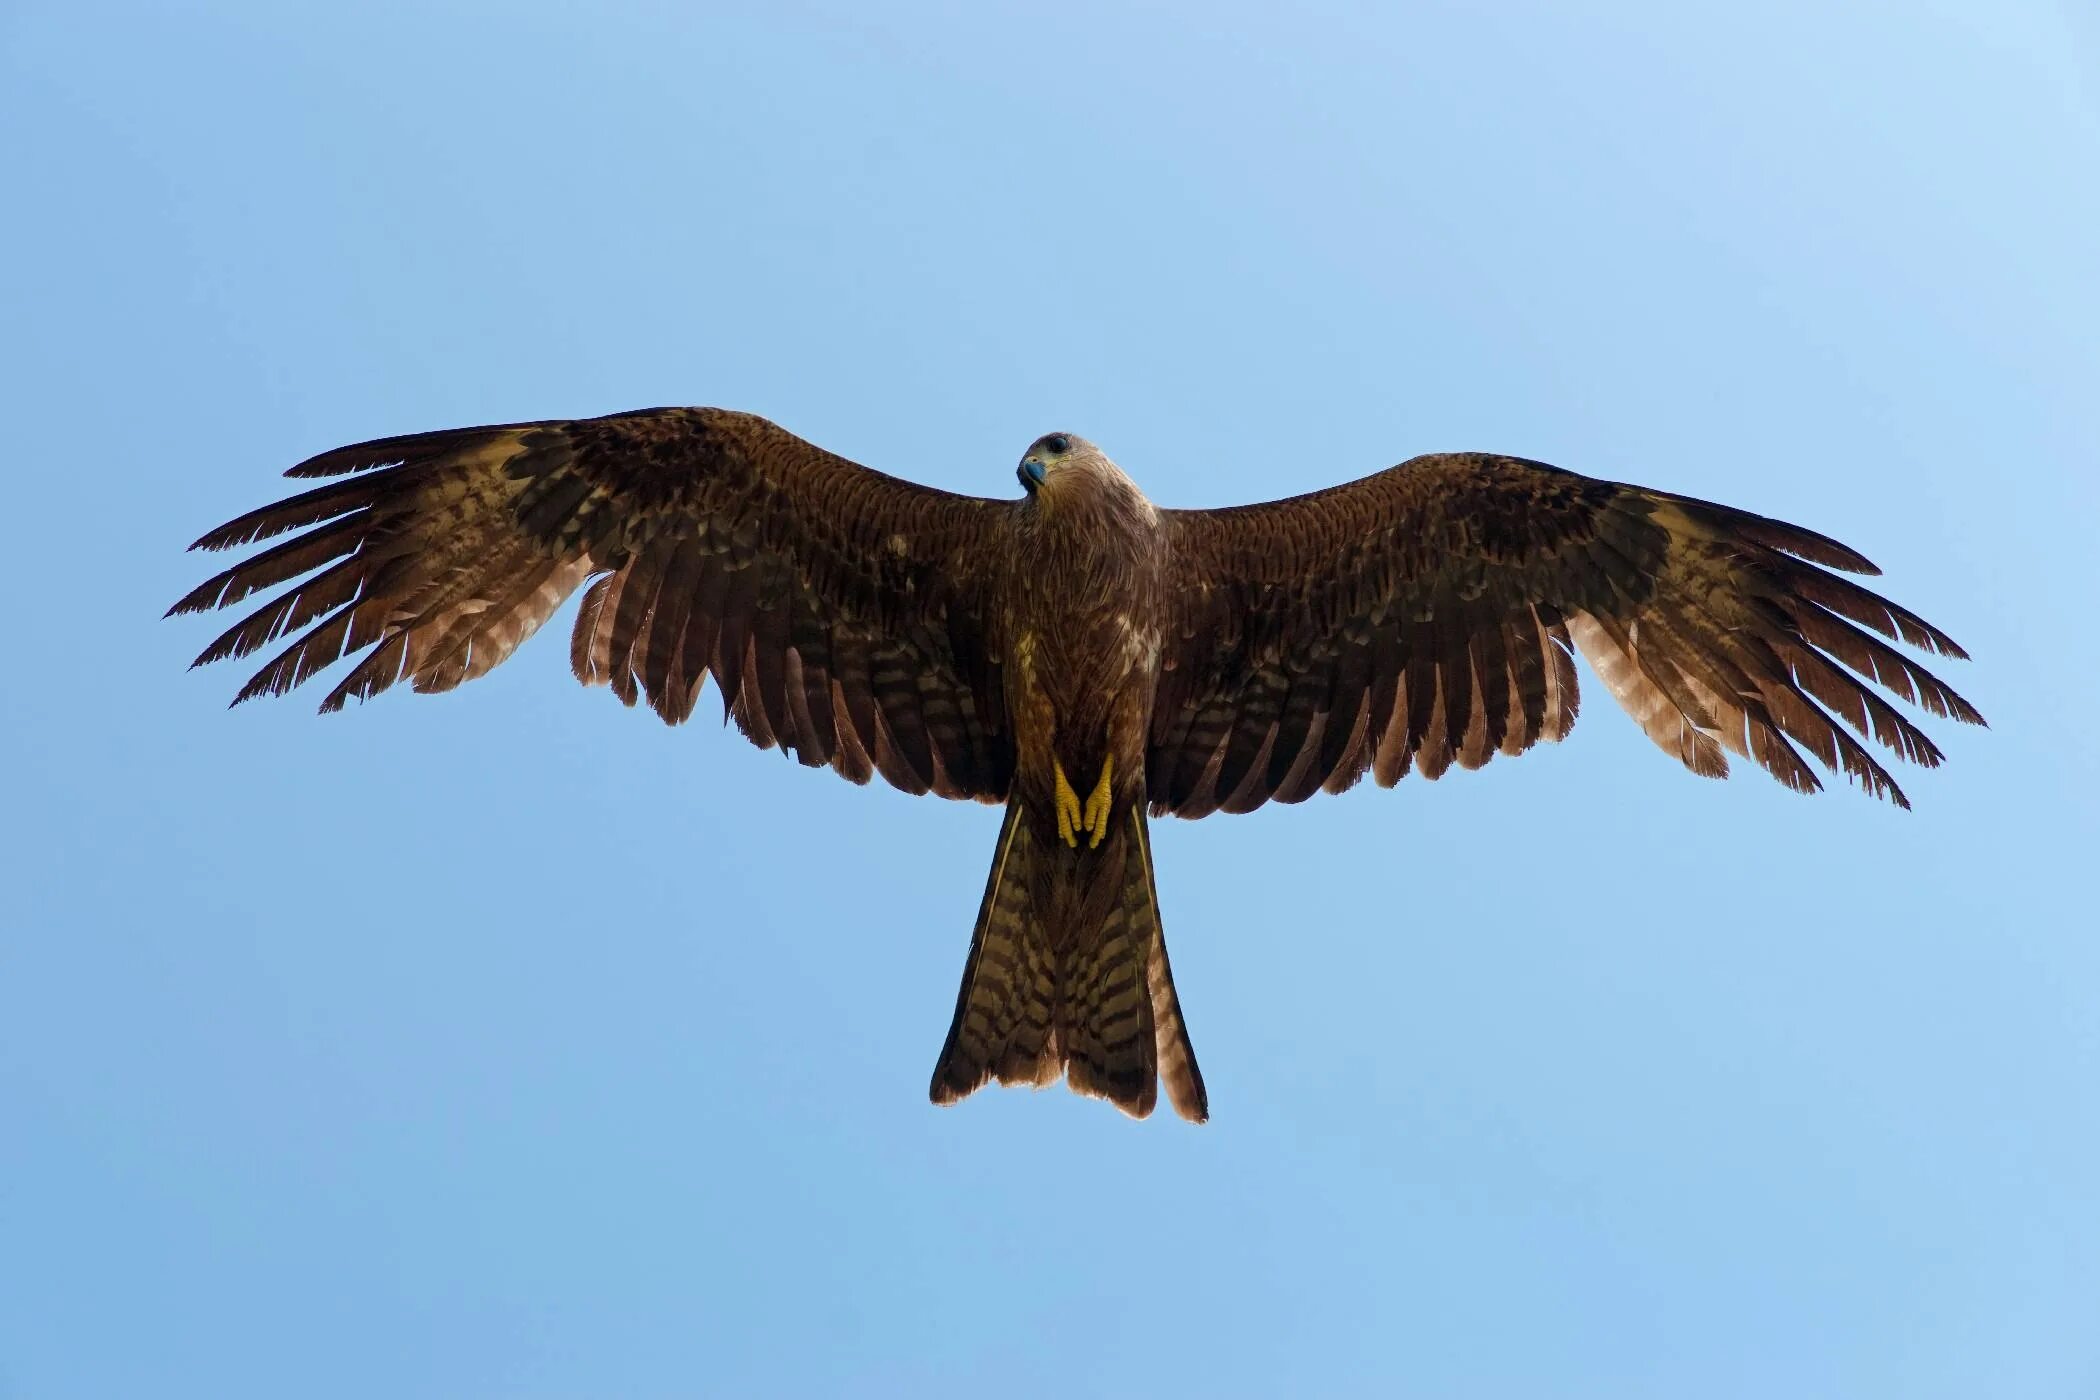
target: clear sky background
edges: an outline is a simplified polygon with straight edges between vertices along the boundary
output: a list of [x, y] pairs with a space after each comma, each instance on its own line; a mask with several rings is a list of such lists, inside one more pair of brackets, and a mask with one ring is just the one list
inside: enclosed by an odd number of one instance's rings
[[[128, 5], [0, 3], [0, 383], [8, 607], [0, 704], [0, 1396], [398, 1397], [779, 1394], [2092, 1397], [2100, 1394], [2100, 921], [2093, 917], [2096, 461], [2100, 461], [2100, 19], [2074, 4], [1474, 5], [812, 5]], [[241, 673], [183, 669], [215, 628], [159, 613], [211, 566], [182, 545], [283, 488], [274, 473], [313, 451], [383, 433], [687, 402], [754, 409], [843, 454], [935, 485], [1003, 496], [1028, 441], [1061, 426], [1100, 441], [1162, 504], [1226, 504], [1322, 487], [1429, 449], [1496, 448], [1798, 519], [1855, 545], [1978, 659], [1946, 668], [1995, 728], [1932, 726], [1950, 765], [1904, 775], [1918, 810], [1691, 777], [1652, 749], [1595, 684], [1570, 742], [1468, 774], [1157, 830], [1161, 899], [1215, 1121], [1136, 1123], [1060, 1089], [926, 1105], [998, 816], [799, 770], [702, 720], [677, 732], [574, 685], [553, 634], [477, 685], [316, 719], [318, 694], [226, 712]]]

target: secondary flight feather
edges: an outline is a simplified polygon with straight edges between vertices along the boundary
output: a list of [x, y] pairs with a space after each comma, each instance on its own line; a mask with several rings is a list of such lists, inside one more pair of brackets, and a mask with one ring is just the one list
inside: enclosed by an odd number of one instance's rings
[[1656, 745], [1699, 775], [1724, 776], [1734, 755], [1803, 793], [1819, 788], [1818, 765], [1908, 807], [1883, 757], [1935, 767], [1941, 751], [1882, 691], [1934, 716], [1981, 724], [1977, 710], [1902, 649], [1961, 658], [1946, 634], [1842, 573], [1878, 572], [1856, 552], [1814, 531], [1728, 507], [1486, 453], [1429, 454], [1344, 486], [1265, 505], [1194, 511], [1156, 509], [1102, 451], [1069, 432], [1039, 437], [1019, 462], [1020, 499], [966, 497], [897, 480], [829, 453], [761, 418], [717, 408], [664, 408], [591, 419], [480, 427], [383, 439], [322, 453], [288, 472], [326, 483], [239, 517], [196, 542], [216, 551], [278, 538], [186, 594], [171, 614], [230, 607], [282, 586], [203, 650], [198, 665], [281, 646], [235, 698], [282, 694], [349, 657], [322, 710], [393, 687], [446, 691], [500, 664], [581, 587], [570, 660], [576, 676], [681, 723], [711, 679], [743, 735], [851, 779], [1006, 807], [932, 1099], [949, 1104], [989, 1082], [1069, 1085], [1144, 1117], [1161, 1083], [1183, 1117], [1203, 1121], [1208, 1099], [1176, 997], [1156, 897], [1147, 816], [1239, 812], [1417, 772], [1430, 779], [1565, 736], [1578, 714], [1577, 651]]

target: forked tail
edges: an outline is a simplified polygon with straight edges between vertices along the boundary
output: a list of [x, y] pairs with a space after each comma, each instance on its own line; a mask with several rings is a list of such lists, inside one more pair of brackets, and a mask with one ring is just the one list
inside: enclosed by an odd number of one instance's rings
[[932, 1078], [933, 1102], [954, 1103], [987, 1083], [1046, 1085], [1063, 1074], [1076, 1092], [1109, 1099], [1128, 1114], [1144, 1118], [1155, 1106], [1160, 1077], [1177, 1112], [1197, 1123], [1207, 1119], [1207, 1095], [1180, 1012], [1158, 912], [1145, 814], [1135, 805], [1097, 850], [1042, 840], [1018, 800], [1009, 802], [973, 937], [951, 1028]]

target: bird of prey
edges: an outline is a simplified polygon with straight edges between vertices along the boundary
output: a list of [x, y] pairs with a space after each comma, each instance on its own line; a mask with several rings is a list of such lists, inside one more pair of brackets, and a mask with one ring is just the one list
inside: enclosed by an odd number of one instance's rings
[[1154, 1108], [1160, 1079], [1179, 1114], [1202, 1122], [1208, 1099], [1174, 988], [1156, 897], [1147, 816], [1240, 812], [1418, 772], [1427, 780], [1565, 736], [1577, 716], [1577, 650], [1654, 743], [1701, 776], [1724, 776], [1733, 753], [1804, 793], [1821, 786], [1809, 756], [1882, 798], [1909, 805], [1868, 742], [1927, 767], [1942, 754], [1875, 686], [1936, 715], [1981, 724], [1976, 709], [1889, 641], [1956, 658], [1957, 644], [1911, 612], [1830, 570], [1877, 573], [1862, 555], [1816, 532], [1729, 507], [1478, 451], [1427, 455], [1343, 486], [1266, 504], [1211, 510], [1157, 509], [1100, 449], [1068, 431], [1038, 437], [1018, 462], [1019, 499], [982, 499], [919, 486], [836, 457], [759, 416], [712, 408], [663, 408], [588, 419], [467, 428], [383, 439], [320, 453], [287, 474], [330, 481], [212, 529], [195, 546], [217, 551], [287, 534], [185, 595], [170, 614], [224, 607], [289, 584], [203, 650], [198, 665], [291, 639], [236, 698], [281, 694], [349, 655], [360, 658], [321, 703], [324, 712], [403, 683], [444, 692], [499, 665], [582, 586], [570, 653], [574, 674], [676, 724], [690, 717], [709, 678], [745, 737], [863, 785], [877, 774], [906, 792], [1003, 804], [1005, 811], [931, 1099], [952, 1104], [985, 1084], [1068, 1084], [1142, 1118]]

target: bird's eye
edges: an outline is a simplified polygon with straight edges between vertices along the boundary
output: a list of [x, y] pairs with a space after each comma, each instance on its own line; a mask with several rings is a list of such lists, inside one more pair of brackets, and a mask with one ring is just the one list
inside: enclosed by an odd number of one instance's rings
[[1051, 434], [1043, 440], [1043, 448], [1052, 455], [1061, 455], [1067, 453], [1070, 449], [1070, 440], [1065, 434]]

